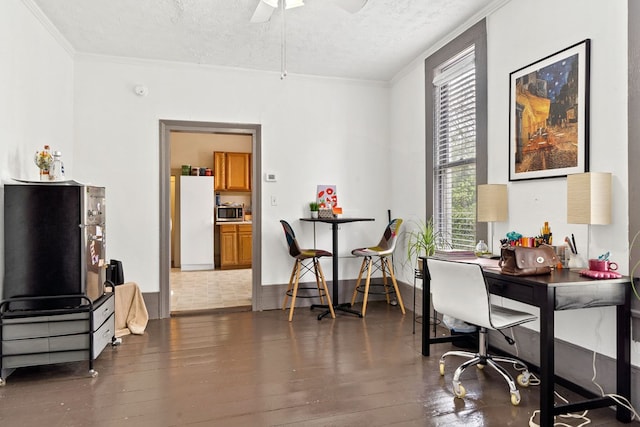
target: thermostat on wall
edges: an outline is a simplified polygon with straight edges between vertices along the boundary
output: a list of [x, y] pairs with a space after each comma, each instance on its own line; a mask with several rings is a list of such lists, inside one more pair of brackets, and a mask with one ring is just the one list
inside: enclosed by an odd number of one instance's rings
[[277, 181], [277, 178], [275, 173], [271, 172], [267, 172], [266, 174], [265, 172], [265, 181], [269, 182], [273, 182]]

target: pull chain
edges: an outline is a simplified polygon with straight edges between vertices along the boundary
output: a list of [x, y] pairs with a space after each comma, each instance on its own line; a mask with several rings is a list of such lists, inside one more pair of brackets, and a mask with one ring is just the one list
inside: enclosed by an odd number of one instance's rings
[[280, 4], [282, 20], [281, 33], [281, 81], [287, 76], [286, 65], [286, 27], [285, 0], [280, 0]]

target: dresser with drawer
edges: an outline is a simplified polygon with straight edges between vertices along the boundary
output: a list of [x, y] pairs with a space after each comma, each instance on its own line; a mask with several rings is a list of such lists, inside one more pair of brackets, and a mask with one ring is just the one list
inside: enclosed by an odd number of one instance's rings
[[[74, 295], [82, 302], [76, 307], [49, 310], [11, 310], [12, 304], [17, 305], [26, 299], [14, 298], [0, 302], [0, 386], [5, 385], [7, 377], [17, 368], [31, 366], [80, 361], [89, 361], [89, 376], [96, 376], [97, 372], [93, 368], [93, 362], [109, 343], [115, 345], [119, 343], [115, 336], [115, 299], [113, 293], [109, 292], [92, 302], [89, 298]], [[46, 298], [63, 298], [61, 297], [41, 297]]]

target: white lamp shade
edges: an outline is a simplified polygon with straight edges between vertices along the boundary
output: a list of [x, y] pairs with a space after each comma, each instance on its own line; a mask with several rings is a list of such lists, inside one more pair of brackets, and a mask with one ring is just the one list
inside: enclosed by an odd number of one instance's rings
[[507, 184], [484, 184], [477, 187], [477, 222], [500, 222], [508, 220], [508, 205]]
[[288, 9], [304, 6], [304, 4], [303, 0], [286, 0], [285, 3], [286, 7], [284, 8]]
[[590, 173], [576, 174], [567, 176], [567, 222], [571, 224], [611, 224], [611, 195], [612, 177], [611, 173], [597, 172], [588, 172]]

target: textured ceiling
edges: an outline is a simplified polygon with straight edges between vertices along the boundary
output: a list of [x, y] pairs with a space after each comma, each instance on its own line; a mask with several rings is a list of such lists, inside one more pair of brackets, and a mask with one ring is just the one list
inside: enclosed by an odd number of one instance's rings
[[[274, 71], [281, 71], [282, 12], [277, 9], [267, 23], [249, 23], [259, 0], [30, 0], [36, 4], [78, 53], [87, 53]], [[370, 0], [359, 13], [351, 14], [335, 4], [341, 0], [305, 0], [305, 7], [286, 10], [286, 68], [289, 73], [388, 81], [421, 53], [471, 18], [490, 6], [495, 0]]]

